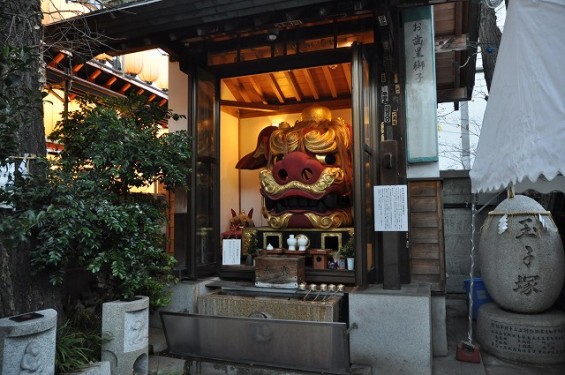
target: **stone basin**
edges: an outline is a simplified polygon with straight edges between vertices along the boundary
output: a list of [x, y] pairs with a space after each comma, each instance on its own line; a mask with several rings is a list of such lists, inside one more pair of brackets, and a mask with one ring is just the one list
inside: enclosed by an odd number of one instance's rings
[[253, 291], [229, 290], [229, 291], [218, 289], [210, 293], [202, 295], [198, 298], [198, 313], [204, 315], [236, 317], [250, 317], [274, 319], [296, 320], [326, 322], [339, 322], [340, 305], [343, 298], [341, 294], [329, 294], [321, 293], [317, 297], [317, 292], [310, 293], [305, 300], [305, 294], [295, 293], [266, 293]]

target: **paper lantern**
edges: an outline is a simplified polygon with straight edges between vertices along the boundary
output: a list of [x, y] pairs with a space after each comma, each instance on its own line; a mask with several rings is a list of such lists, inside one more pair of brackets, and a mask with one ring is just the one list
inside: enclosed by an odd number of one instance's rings
[[144, 56], [143, 52], [135, 52], [137, 53], [128, 54], [124, 56], [124, 66], [123, 68], [125, 73], [131, 75], [136, 76], [141, 73], [144, 65]]

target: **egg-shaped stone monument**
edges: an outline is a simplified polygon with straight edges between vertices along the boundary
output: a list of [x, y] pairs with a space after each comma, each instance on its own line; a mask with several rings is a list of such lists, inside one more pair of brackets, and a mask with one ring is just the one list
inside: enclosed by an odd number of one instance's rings
[[565, 276], [565, 261], [562, 243], [556, 226], [549, 212], [533, 199], [522, 195], [516, 195], [501, 202], [494, 211], [490, 212], [481, 231], [479, 250], [479, 258], [482, 277], [486, 287], [493, 300], [504, 309], [520, 313], [538, 313], [549, 309], [559, 296]]

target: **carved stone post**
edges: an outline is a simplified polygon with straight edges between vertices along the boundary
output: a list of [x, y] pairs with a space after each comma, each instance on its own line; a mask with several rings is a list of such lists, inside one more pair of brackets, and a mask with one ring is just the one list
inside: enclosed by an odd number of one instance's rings
[[0, 319], [0, 373], [6, 375], [35, 374], [55, 374], [55, 355], [57, 312], [52, 309], [48, 309]]
[[109, 361], [111, 365], [111, 370], [113, 375], [129, 374], [148, 374], [148, 340], [149, 332], [148, 328], [149, 312], [149, 298], [144, 296], [139, 296], [134, 299], [126, 301], [122, 300], [105, 303], [103, 304], [102, 319], [102, 331], [103, 335], [108, 335], [111, 339], [103, 342], [102, 349], [102, 361]]

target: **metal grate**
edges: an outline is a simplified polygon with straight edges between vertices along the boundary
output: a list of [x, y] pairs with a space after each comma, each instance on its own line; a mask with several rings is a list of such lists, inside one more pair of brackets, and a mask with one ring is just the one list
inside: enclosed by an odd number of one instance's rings
[[267, 366], [332, 374], [349, 374], [349, 339], [346, 323], [336, 323], [301, 321], [231, 317], [224, 317], [168, 312], [160, 313], [170, 354], [189, 357], [196, 357]]

